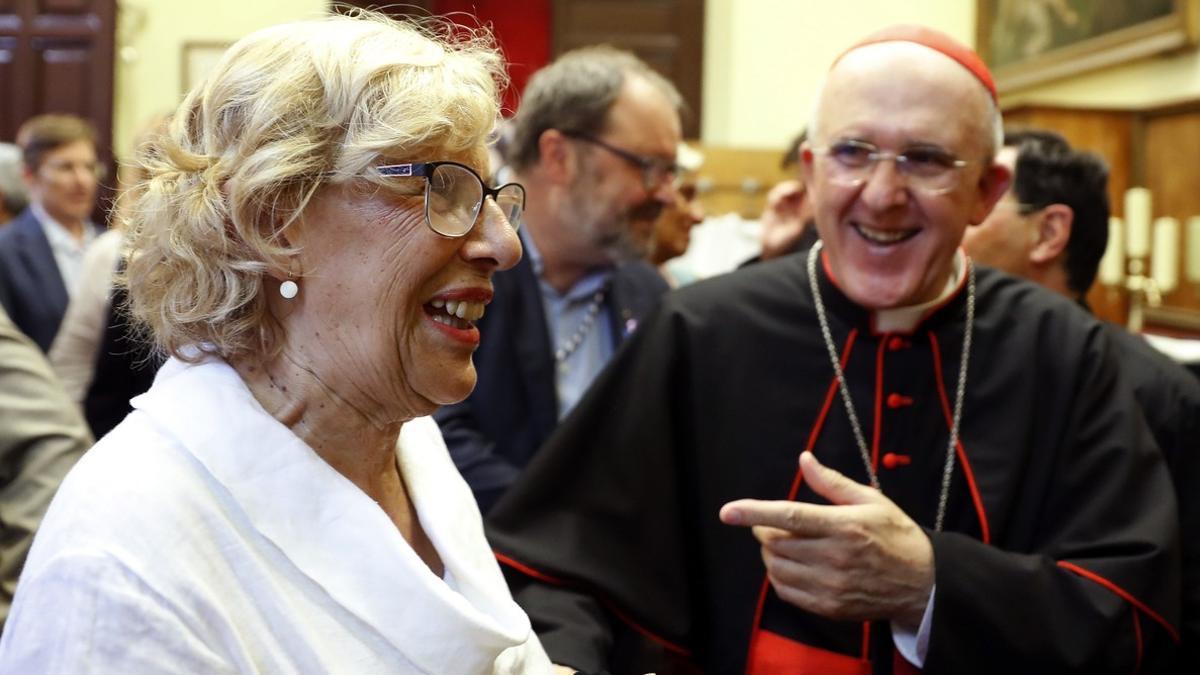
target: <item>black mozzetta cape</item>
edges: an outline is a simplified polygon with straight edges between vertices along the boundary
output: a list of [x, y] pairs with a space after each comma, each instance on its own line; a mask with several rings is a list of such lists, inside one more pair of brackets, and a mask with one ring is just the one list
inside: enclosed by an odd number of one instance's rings
[[[585, 670], [605, 669], [613, 633], [622, 623], [690, 658], [707, 673], [910, 673], [912, 668], [894, 652], [888, 622], [836, 622], [804, 612], [779, 600], [767, 582], [758, 544], [747, 529], [721, 525], [717, 513], [725, 502], [744, 497], [825, 502], [804, 485], [796, 460], [809, 447], [822, 462], [863, 483], [868, 481], [821, 337], [802, 257], [796, 254], [674, 292], [626, 345], [492, 514], [489, 534], [514, 588], [553, 660]], [[1067, 300], [998, 272], [978, 267], [976, 319], [959, 445], [944, 533], [933, 532], [963, 336], [967, 293], [964, 285], [908, 334], [873, 332], [870, 314], [848, 301], [819, 264], [821, 292], [883, 491], [930, 533], [936, 560], [936, 593], [925, 673], [1052, 672], [1152, 672], [1171, 655], [1178, 635], [1179, 563], [1176, 509], [1171, 482], [1127, 385], [1119, 379], [1105, 330]]]

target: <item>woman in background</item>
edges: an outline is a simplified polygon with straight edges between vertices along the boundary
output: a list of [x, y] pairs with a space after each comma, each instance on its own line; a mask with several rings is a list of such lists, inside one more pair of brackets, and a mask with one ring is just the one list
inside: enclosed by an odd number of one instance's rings
[[473, 498], [451, 463], [430, 412], [467, 396], [476, 382], [472, 356], [480, 336], [473, 323], [491, 298], [491, 275], [516, 263], [521, 251], [515, 232], [525, 196], [520, 186], [487, 187], [485, 141], [497, 117], [501, 60], [488, 41], [369, 16], [328, 18], [265, 29], [234, 44], [207, 80], [187, 96], [165, 135], [141, 153], [147, 175], [130, 218], [127, 280], [132, 311], [171, 357], [128, 417], [89, 452], [64, 481], [37, 536], [0, 647], [2, 672], [540, 673], [551, 669], [524, 613], [513, 603], [485, 540]]

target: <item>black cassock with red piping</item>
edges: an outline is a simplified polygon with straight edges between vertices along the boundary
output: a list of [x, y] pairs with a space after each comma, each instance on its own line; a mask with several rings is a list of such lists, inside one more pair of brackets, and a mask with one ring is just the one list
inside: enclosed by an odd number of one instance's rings
[[[865, 484], [869, 480], [833, 376], [800, 254], [682, 289], [670, 295], [619, 354], [492, 514], [488, 532], [514, 588], [553, 660], [584, 670], [603, 670], [615, 631], [633, 629], [713, 673], [887, 673], [913, 670], [894, 650], [888, 622], [838, 622], [806, 613], [780, 600], [766, 582], [758, 544], [746, 529], [721, 525], [717, 511], [728, 501], [745, 498], [821, 501], [796, 474], [798, 453], [810, 447], [823, 463]], [[1154, 672], [1175, 650], [1180, 596], [1176, 510], [1170, 478], [1130, 392], [1118, 374], [1105, 330], [1073, 304], [1027, 282], [978, 267], [976, 314], [955, 470], [950, 484], [944, 532], [934, 532], [964, 332], [966, 288], [926, 315], [911, 333], [879, 334], [867, 313], [843, 296], [820, 264], [820, 288], [860, 422], [883, 491], [930, 533], [936, 560], [936, 595], [924, 673]]]

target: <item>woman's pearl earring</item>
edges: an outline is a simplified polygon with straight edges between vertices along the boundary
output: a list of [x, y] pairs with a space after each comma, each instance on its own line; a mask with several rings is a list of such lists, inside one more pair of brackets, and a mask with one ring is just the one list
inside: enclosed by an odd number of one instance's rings
[[294, 281], [289, 279], [280, 284], [279, 291], [281, 296], [286, 299], [293, 299], [298, 293], [299, 288], [297, 283]]

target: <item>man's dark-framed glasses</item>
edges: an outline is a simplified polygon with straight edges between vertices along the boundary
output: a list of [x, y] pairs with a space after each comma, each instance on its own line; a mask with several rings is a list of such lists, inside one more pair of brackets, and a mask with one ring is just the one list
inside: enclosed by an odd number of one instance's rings
[[635, 166], [641, 170], [644, 190], [654, 191], [666, 180], [674, 181], [681, 171], [675, 162], [640, 155], [603, 141], [588, 133], [566, 130], [561, 130], [562, 135], [585, 142], [599, 147]]
[[425, 217], [427, 225], [435, 232], [444, 236], [456, 238], [464, 236], [470, 232], [479, 216], [485, 198], [490, 196], [513, 228], [518, 229], [521, 223], [525, 202], [525, 190], [521, 184], [509, 183], [493, 188], [487, 187], [478, 173], [468, 166], [452, 161], [436, 161], [432, 162], [395, 164], [374, 167], [379, 174], [386, 177], [425, 177]]

